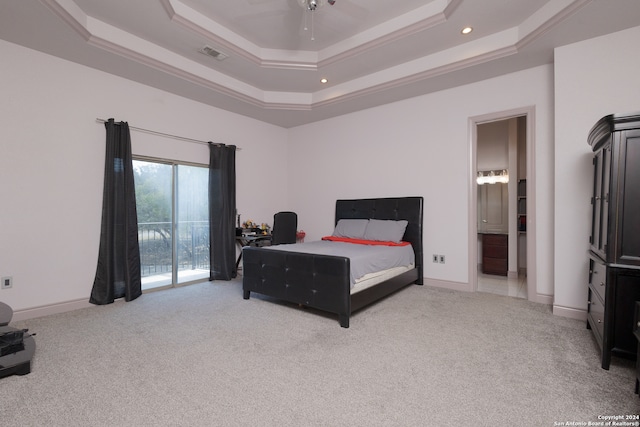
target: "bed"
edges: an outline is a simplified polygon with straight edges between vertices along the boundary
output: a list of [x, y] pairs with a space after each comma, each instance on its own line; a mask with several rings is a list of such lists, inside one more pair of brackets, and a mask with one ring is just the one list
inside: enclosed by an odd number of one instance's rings
[[423, 197], [399, 197], [344, 200], [337, 200], [335, 210], [335, 225], [342, 219], [351, 220], [380, 220], [407, 221], [402, 241], [409, 242], [414, 254], [414, 263], [408, 268], [383, 277], [382, 281], [378, 278], [376, 283], [363, 289], [354, 285], [351, 276], [351, 259], [346, 256], [299, 252], [295, 248], [306, 245], [289, 245], [285, 248], [269, 248], [247, 247], [243, 248], [243, 299], [249, 299], [251, 291], [280, 300], [336, 314], [342, 327], [348, 328], [351, 314], [361, 308], [385, 297], [411, 284], [423, 285], [423, 245], [422, 241], [423, 215]]

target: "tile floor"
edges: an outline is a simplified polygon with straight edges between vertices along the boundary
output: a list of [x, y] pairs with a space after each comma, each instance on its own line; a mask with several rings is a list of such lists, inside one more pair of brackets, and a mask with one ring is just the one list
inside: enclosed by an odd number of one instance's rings
[[506, 276], [488, 275], [478, 271], [478, 279], [477, 292], [484, 292], [527, 299], [527, 288], [526, 275], [522, 274], [517, 278], [507, 278]]

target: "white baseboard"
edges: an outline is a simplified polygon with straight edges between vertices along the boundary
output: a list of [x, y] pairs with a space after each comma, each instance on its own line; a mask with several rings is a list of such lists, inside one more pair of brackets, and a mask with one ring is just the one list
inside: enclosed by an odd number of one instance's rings
[[76, 300], [66, 302], [43, 306], [20, 310], [13, 312], [12, 322], [26, 320], [49, 315], [62, 313], [83, 308], [94, 307], [94, 304], [89, 303], [88, 298], [84, 299]]
[[555, 305], [553, 305], [553, 314], [558, 316], [570, 318], [580, 320], [587, 321], [587, 311], [585, 310], [566, 307]]

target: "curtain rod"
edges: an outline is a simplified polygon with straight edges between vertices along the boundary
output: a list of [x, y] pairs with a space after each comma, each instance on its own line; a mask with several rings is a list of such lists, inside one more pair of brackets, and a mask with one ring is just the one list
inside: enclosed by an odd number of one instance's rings
[[[130, 129], [142, 132], [160, 136], [167, 137], [188, 142], [208, 145], [211, 144], [221, 146], [225, 145], [225, 144], [209, 142], [190, 138], [186, 137], [178, 136], [157, 131], [150, 130], [133, 126], [129, 126]], [[105, 123], [109, 120], [99, 118], [96, 118], [96, 122], [101, 123]], [[236, 146], [236, 151], [240, 151], [242, 148]]]

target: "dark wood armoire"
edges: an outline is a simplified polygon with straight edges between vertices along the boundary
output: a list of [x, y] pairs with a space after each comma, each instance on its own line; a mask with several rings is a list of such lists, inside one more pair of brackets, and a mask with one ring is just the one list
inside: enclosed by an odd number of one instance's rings
[[602, 368], [609, 369], [612, 354], [635, 359], [637, 349], [634, 334], [634, 312], [636, 301], [640, 301], [640, 112], [634, 114], [606, 116], [599, 120], [590, 131], [588, 141], [594, 152], [594, 174], [592, 203], [592, 221], [590, 242], [587, 328], [591, 329], [600, 348]]

